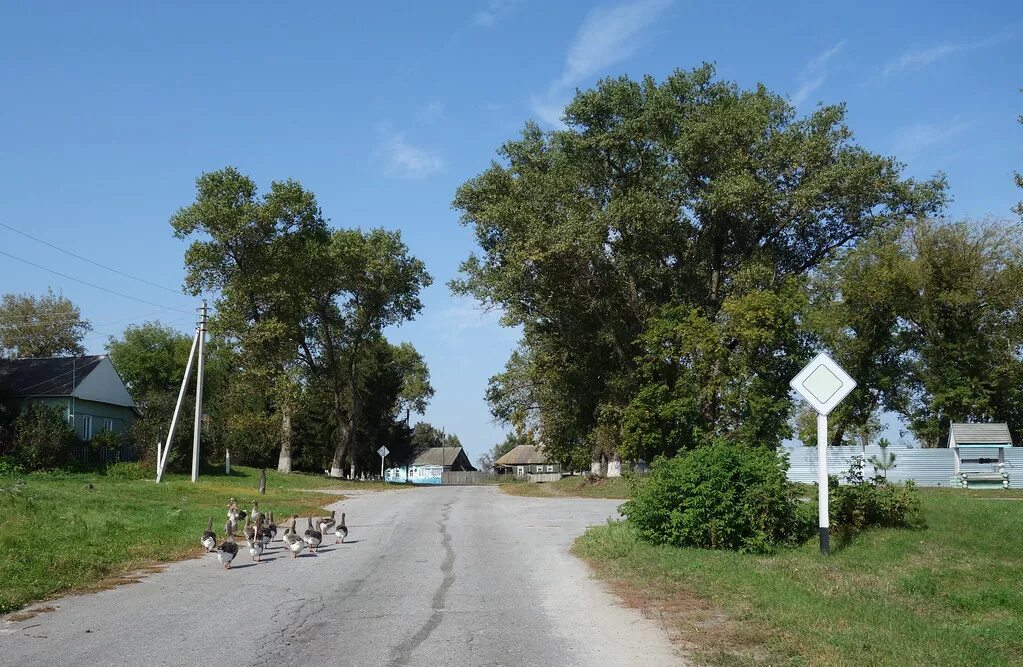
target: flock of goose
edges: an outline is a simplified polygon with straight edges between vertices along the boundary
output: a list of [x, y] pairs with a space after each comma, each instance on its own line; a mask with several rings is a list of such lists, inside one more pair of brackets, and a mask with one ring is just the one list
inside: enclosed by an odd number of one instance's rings
[[[263, 552], [277, 536], [278, 528], [271, 513], [263, 514], [259, 510], [257, 501], [253, 501], [251, 514], [247, 514], [245, 510], [239, 510], [236, 499], [231, 498], [227, 508], [228, 521], [225, 525], [225, 539], [218, 546], [216, 535], [213, 531], [213, 520], [211, 516], [200, 542], [208, 553], [216, 552], [219, 562], [228, 570], [240, 549], [234, 537], [239, 521], [244, 520], [243, 530], [246, 544], [254, 562], [259, 562]], [[283, 535], [284, 546], [296, 557], [306, 548], [315, 553], [323, 540], [323, 536], [333, 532], [336, 538], [335, 544], [343, 543], [348, 534], [344, 512], [339, 523], [335, 521], [335, 512], [331, 510], [330, 517], [307, 518], [307, 528], [301, 536], [296, 531], [297, 514], [291, 517], [290, 525]]]

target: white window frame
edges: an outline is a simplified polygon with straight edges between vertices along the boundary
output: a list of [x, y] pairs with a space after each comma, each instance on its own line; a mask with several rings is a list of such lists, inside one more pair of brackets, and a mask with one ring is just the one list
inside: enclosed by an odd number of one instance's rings
[[114, 424], [113, 419], [109, 418], [104, 418], [104, 432], [113, 432], [114, 428]]
[[554, 466], [549, 464], [546, 467], [547, 474], [548, 473], [553, 473], [554, 471]]
[[523, 466], [517, 466], [517, 476], [521, 476], [525, 474], [525, 467]]
[[88, 415], [82, 415], [83, 423], [83, 427], [82, 431], [83, 435], [83, 440], [88, 441], [93, 437], [93, 423], [92, 416]]

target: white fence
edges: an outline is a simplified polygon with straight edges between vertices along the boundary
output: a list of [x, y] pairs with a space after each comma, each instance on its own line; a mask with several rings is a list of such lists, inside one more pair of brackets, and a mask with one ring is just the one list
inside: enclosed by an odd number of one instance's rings
[[[887, 452], [895, 455], [895, 467], [887, 472], [887, 478], [893, 482], [912, 480], [921, 486], [954, 486], [955, 459], [956, 451], [947, 448], [915, 449], [888, 447]], [[788, 478], [794, 481], [812, 483], [817, 482], [817, 447], [799, 447], [787, 450], [790, 464]], [[860, 447], [853, 446], [827, 447], [827, 464], [829, 474], [841, 477], [848, 471], [853, 458], [863, 452]], [[1006, 471], [1009, 475], [1010, 488], [1023, 488], [1023, 447], [1004, 449]], [[994, 471], [994, 463], [963, 463], [962, 471]], [[997, 458], [997, 452], [993, 449], [980, 455], [974, 450], [963, 456], [970, 458]], [[865, 450], [866, 458], [875, 457], [881, 458], [882, 450], [876, 446], [867, 446]], [[874, 473], [871, 465], [866, 462], [864, 471], [870, 477]]]

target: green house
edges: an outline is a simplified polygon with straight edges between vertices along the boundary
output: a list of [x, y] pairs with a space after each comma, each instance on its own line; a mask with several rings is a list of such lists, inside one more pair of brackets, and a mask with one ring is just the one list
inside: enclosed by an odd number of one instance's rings
[[0, 400], [13, 405], [16, 409], [31, 403], [43, 403], [61, 408], [82, 440], [88, 440], [101, 431], [127, 432], [139, 414], [129, 393], [109, 358], [104, 355], [92, 356], [61, 357], [0, 360]]

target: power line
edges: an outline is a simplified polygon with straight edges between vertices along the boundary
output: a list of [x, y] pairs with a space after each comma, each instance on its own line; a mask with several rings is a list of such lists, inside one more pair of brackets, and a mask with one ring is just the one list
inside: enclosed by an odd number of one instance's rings
[[85, 285], [103, 291], [125, 298], [149, 305], [168, 310], [173, 310], [184, 313], [189, 314], [189, 312], [178, 308], [168, 306], [132, 296], [103, 287], [57, 271], [24, 259], [0, 250], [0, 254], [15, 260], [49, 272], [62, 277]]
[[117, 274], [165, 291], [179, 295], [188, 296], [179, 290], [166, 287], [135, 276], [105, 265], [62, 248], [44, 240], [17, 229], [0, 221], [0, 226], [54, 249], [73, 257]]
[[[52, 318], [28, 321], [17, 321], [13, 320], [7, 321], [0, 319], [0, 327], [5, 326], [35, 326], [49, 324], [56, 324], [81, 321], [81, 317], [66, 316], [62, 317]], [[88, 326], [103, 326], [129, 321], [133, 322], [138, 320], [165, 312], [170, 309], [165, 308], [156, 311], [126, 318], [120, 318], [95, 324], [88, 322]]]

